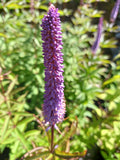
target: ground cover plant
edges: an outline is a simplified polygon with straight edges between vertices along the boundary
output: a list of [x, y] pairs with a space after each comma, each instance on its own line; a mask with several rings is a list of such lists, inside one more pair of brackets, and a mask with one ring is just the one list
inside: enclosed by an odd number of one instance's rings
[[[116, 24], [119, 19], [119, 0], [115, 2], [111, 0], [101, 0], [97, 1], [93, 0], [85, 1], [87, 0], [53, 0], [47, 1], [39, 0], [2, 0], [0, 3], [0, 57], [0, 159], [5, 160], [23, 160], [42, 159], [49, 160], [54, 159], [59, 160], [63, 159], [102, 160], [111, 160], [120, 159], [120, 105], [120, 85], [119, 81], [120, 77], [119, 40], [114, 37], [119, 31], [119, 25]], [[56, 7], [60, 15], [61, 23], [58, 19], [56, 26], [58, 30], [56, 37], [58, 37], [57, 44], [52, 39], [49, 35], [52, 29], [47, 30], [49, 25], [47, 18], [49, 19], [51, 9], [57, 16]], [[112, 55], [109, 48], [118, 48], [117, 53]], [[54, 56], [51, 56], [51, 43], [53, 44], [54, 52]], [[50, 80], [53, 73], [57, 78]], [[52, 86], [53, 80], [57, 87]], [[47, 106], [48, 104], [52, 106], [48, 110]], [[58, 58], [56, 58], [56, 52], [59, 53]], [[54, 33], [56, 33], [56, 28], [53, 28]], [[49, 53], [50, 58], [46, 57]], [[56, 59], [55, 64], [51, 66]], [[45, 19], [45, 15], [49, 16]], [[62, 70], [62, 63], [64, 67]], [[54, 80], [58, 78], [57, 82]], [[56, 89], [54, 94], [54, 88]], [[42, 25], [45, 20], [44, 25]]]

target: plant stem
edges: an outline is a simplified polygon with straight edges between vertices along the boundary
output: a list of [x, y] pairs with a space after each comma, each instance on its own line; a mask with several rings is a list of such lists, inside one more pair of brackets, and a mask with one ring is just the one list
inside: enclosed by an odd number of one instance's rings
[[54, 140], [54, 125], [52, 125], [51, 128], [51, 153], [53, 153], [53, 149], [55, 148], [53, 148]]

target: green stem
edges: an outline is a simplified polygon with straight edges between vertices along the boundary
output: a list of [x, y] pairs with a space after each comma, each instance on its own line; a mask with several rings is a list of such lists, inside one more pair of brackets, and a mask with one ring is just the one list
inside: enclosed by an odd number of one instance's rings
[[53, 149], [54, 141], [54, 125], [52, 125], [51, 130], [51, 153], [53, 153], [54, 147]]

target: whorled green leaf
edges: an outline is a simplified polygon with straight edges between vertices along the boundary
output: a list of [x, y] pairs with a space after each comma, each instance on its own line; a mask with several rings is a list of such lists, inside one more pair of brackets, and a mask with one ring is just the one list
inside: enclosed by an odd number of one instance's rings
[[7, 116], [3, 125], [3, 128], [1, 130], [1, 142], [3, 140], [7, 130], [9, 126], [10, 116]]
[[25, 125], [30, 122], [34, 120], [35, 119], [32, 115], [31, 117], [25, 118], [18, 122], [17, 126], [24, 125]]
[[[15, 101], [14, 104], [12, 107], [13, 110], [12, 115], [14, 115], [14, 123], [16, 124], [21, 116], [26, 116], [28, 115], [25, 114], [23, 115], [24, 105], [23, 106], [24, 102], [23, 101], [26, 94], [19, 96], [18, 100], [17, 98], [17, 104]], [[17, 112], [15, 112], [16, 110], [17, 108]], [[18, 106], [19, 106], [19, 107], [18, 108]], [[22, 113], [21, 114], [21, 112], [22, 112]]]
[[7, 137], [7, 139], [5, 139], [2, 143], [2, 145], [6, 145], [14, 143], [16, 140], [16, 138], [12, 137], [11, 138]]
[[80, 157], [84, 157], [85, 156], [87, 151], [86, 150], [82, 152], [71, 153], [65, 152], [61, 152], [57, 150], [55, 150], [55, 155], [59, 157], [60, 158], [68, 159], [73, 158]]
[[34, 130], [36, 129], [28, 131], [25, 133], [25, 138], [29, 137], [30, 136], [39, 135], [40, 133], [40, 131], [38, 130]]
[[31, 116], [31, 113], [25, 112], [12, 112], [12, 115], [16, 115], [25, 116]]
[[14, 153], [19, 153], [17, 152], [20, 145], [20, 141], [15, 141], [14, 148]]
[[4, 97], [0, 92], [0, 105], [3, 103], [5, 98]]
[[31, 146], [25, 138], [22, 132], [17, 128], [15, 128], [15, 132], [18, 138], [23, 145], [28, 152], [31, 148]]
[[[7, 129], [3, 139], [1, 141], [2, 144], [7, 144], [6, 140], [7, 141], [11, 142], [10, 141], [9, 139], [13, 138], [10, 136], [13, 131], [13, 128], [11, 127], [8, 128], [10, 129]], [[3, 127], [0, 127], [0, 130], [3, 130], [1, 128]]]

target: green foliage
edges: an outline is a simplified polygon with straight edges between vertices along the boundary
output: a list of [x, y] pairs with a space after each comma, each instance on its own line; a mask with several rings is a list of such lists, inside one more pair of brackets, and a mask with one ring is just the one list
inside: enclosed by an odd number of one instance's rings
[[[120, 159], [120, 140], [120, 129], [119, 125], [120, 121], [120, 86], [119, 82], [120, 74], [120, 57], [119, 53], [112, 61], [110, 55], [106, 55], [104, 48], [112, 48], [116, 47], [116, 42], [114, 38], [110, 38], [112, 32], [117, 32], [118, 28], [104, 20], [103, 32], [100, 45], [104, 50], [98, 49], [96, 56], [92, 54], [90, 49], [95, 39], [95, 35], [97, 30], [97, 25], [93, 24], [95, 18], [101, 17], [104, 13], [104, 11], [98, 11], [95, 7], [95, 3], [101, 3], [94, 0], [87, 1], [85, 0], [83, 5], [78, 6], [78, 8], [72, 8], [72, 4], [78, 5], [79, 1], [68, 0], [34, 1], [34, 11], [31, 7], [30, 0], [13, 0], [7, 1], [3, 0], [0, 4], [0, 9], [1, 13], [0, 18], [0, 47], [1, 51], [0, 58], [0, 68], [3, 68], [3, 72], [10, 71], [6, 80], [5, 73], [0, 73], [0, 152], [2, 153], [6, 147], [10, 148], [9, 160], [14, 160], [21, 157], [29, 160], [41, 158], [42, 159], [56, 159], [58, 160], [64, 158], [84, 157], [86, 153], [86, 149], [90, 149], [94, 150], [94, 145], [98, 146], [101, 154], [105, 160], [109, 160]], [[60, 130], [59, 133], [55, 130], [54, 146], [54, 150], [52, 154], [50, 149], [51, 137], [50, 131], [46, 132], [46, 126], [42, 123], [43, 119], [41, 110], [43, 102], [44, 86], [44, 69], [42, 51], [41, 29], [40, 25], [42, 19], [48, 8], [48, 2], [54, 3], [59, 8], [63, 7], [65, 8], [59, 11], [64, 22], [62, 22], [63, 42], [64, 64], [65, 98], [67, 109], [64, 122], [59, 125]], [[105, 2], [109, 5], [110, 2], [105, 0], [100, 0], [101, 2]], [[69, 3], [71, 9], [66, 8]], [[67, 17], [71, 20], [66, 21]]]
[[[34, 107], [36, 100], [36, 98], [40, 105], [41, 103], [40, 98], [40, 96], [42, 100], [42, 95], [44, 91], [43, 74], [44, 66], [43, 68], [43, 63], [41, 47], [41, 40], [39, 23], [35, 24], [38, 23], [36, 21], [40, 21], [40, 18], [37, 19], [33, 17], [27, 11], [23, 11], [23, 14], [14, 12], [12, 15], [5, 14], [7, 15], [1, 17], [1, 32], [5, 33], [6, 37], [0, 40], [0, 44], [2, 45], [2, 52], [3, 56], [2, 57], [5, 63], [5, 66], [15, 74], [19, 75], [18, 77], [20, 85], [26, 87], [25, 91], [28, 91], [27, 98], [31, 104], [31, 107]], [[39, 94], [39, 98], [37, 98], [38, 93], [42, 94]]]
[[[33, 114], [26, 111], [25, 112], [24, 106], [25, 108], [25, 98], [26, 94], [20, 94], [19, 92], [23, 90], [23, 88], [16, 88], [16, 83], [18, 83], [17, 78], [15, 77], [10, 78], [11, 76], [10, 74], [8, 77], [8, 80], [3, 79], [3, 81], [0, 81], [1, 85], [1, 96], [0, 106], [1, 104], [0, 113], [0, 150], [3, 151], [5, 147], [9, 147], [11, 150], [10, 156], [9, 159], [12, 160], [13, 160], [19, 157], [24, 153], [32, 149], [34, 145], [38, 144], [43, 145], [49, 143], [43, 138], [39, 138], [39, 142], [37, 139], [43, 131], [44, 127], [43, 129], [42, 127], [40, 131], [37, 126], [37, 129], [34, 124], [33, 128], [34, 127], [32, 130], [32, 121], [33, 122], [37, 121], [37, 117]], [[29, 131], [28, 128], [30, 125], [31, 127], [31, 129]], [[42, 116], [40, 120], [39, 118], [39, 122], [42, 121]], [[7, 88], [5, 91], [6, 86], [7, 84]]]
[[[79, 9], [83, 10], [79, 7], [78, 9], [75, 13], [74, 18], [72, 19], [74, 26], [71, 25], [73, 24], [68, 24], [68, 23], [63, 25], [63, 39], [64, 49], [63, 47], [65, 66], [64, 72], [65, 86], [65, 94], [66, 100], [69, 106], [68, 111], [72, 110], [72, 114], [69, 115], [72, 116], [77, 116], [81, 125], [83, 124], [84, 126], [85, 121], [84, 117], [89, 116], [87, 117], [92, 117], [92, 115], [91, 111], [86, 111], [86, 108], [90, 109], [94, 109], [96, 108], [95, 101], [97, 98], [97, 94], [101, 93], [102, 91], [102, 77], [107, 75], [104, 74], [107, 72], [107, 66], [109, 65], [110, 61], [108, 60], [108, 56], [102, 55], [99, 52], [97, 55], [93, 56], [91, 52], [89, 43], [92, 41], [92, 38], [88, 36], [88, 32], [92, 32], [96, 31], [96, 27], [95, 26], [91, 26], [91, 21], [89, 17], [86, 14], [85, 10], [81, 11], [81, 12], [85, 11], [85, 16], [83, 13], [79, 13]], [[86, 8], [87, 12], [89, 11], [89, 8]], [[82, 23], [82, 28], [81, 26]]]

